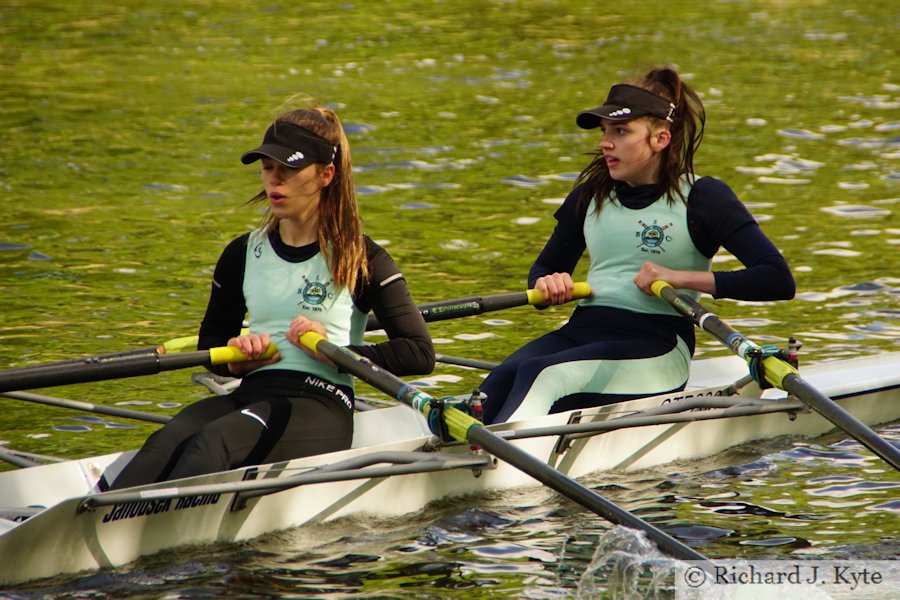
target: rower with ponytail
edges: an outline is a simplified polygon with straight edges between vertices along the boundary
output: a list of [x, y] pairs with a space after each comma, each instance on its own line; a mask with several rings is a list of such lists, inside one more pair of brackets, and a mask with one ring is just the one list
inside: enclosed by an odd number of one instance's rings
[[[795, 284], [787, 262], [727, 184], [717, 178], [695, 174], [694, 159], [705, 133], [706, 113], [699, 95], [671, 68], [662, 66], [640, 77], [612, 85], [602, 106], [581, 112], [575, 120], [579, 128], [601, 130], [600, 143], [562, 206], [554, 213], [558, 224], [528, 273], [528, 287], [541, 290], [547, 306], [571, 301], [574, 285], [571, 275], [585, 249], [591, 258], [587, 278], [594, 295], [581, 301], [565, 325], [525, 345], [506, 359], [483, 383], [485, 423], [494, 423], [616, 402], [684, 389], [695, 347], [693, 324], [652, 293], [651, 284], [660, 278], [696, 297], [701, 293], [742, 300], [785, 300], [794, 297]], [[713, 272], [711, 259], [722, 247], [743, 263], [743, 269]]]
[[[263, 189], [248, 202], [265, 206], [259, 227], [230, 241], [216, 263], [207, 309], [199, 330], [199, 350], [227, 345], [236, 347], [252, 360], [211, 368], [219, 375], [242, 378], [234, 392], [193, 402], [151, 436], [111, 484], [116, 489], [350, 448], [353, 439], [354, 379], [321, 355], [308, 352], [298, 339], [309, 330], [350, 349], [396, 375], [430, 374], [434, 364], [434, 351], [428, 329], [409, 292], [402, 274], [388, 253], [363, 233], [352, 174], [349, 142], [335, 111], [304, 97], [301, 107], [284, 110], [267, 128], [261, 145], [241, 156], [243, 164], [262, 163], [259, 175]], [[390, 338], [375, 344], [362, 343], [368, 312], [373, 311]], [[270, 358], [263, 352], [274, 342], [278, 352]], [[241, 333], [245, 317], [249, 322], [249, 333]]]

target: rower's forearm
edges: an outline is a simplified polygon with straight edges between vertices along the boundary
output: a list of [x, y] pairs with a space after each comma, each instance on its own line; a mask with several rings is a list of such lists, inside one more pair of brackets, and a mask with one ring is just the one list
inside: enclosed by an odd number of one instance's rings
[[673, 287], [680, 289], [689, 289], [712, 295], [716, 294], [716, 283], [714, 273], [707, 271], [674, 271], [674, 275], [669, 282]]

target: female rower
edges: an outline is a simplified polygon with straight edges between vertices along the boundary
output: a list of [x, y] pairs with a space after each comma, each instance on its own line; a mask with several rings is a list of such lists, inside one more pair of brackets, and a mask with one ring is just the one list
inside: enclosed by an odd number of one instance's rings
[[[234, 239], [223, 251], [215, 268], [208, 306], [199, 331], [199, 350], [225, 345], [236, 347], [251, 360], [214, 369], [219, 374], [243, 378], [239, 387], [227, 396], [214, 396], [189, 405], [149, 438], [110, 487], [121, 488], [350, 448], [353, 431], [354, 392], [352, 379], [323, 358], [319, 360], [298, 343], [299, 336], [311, 330], [354, 351], [397, 375], [426, 374], [434, 368], [434, 351], [426, 324], [410, 295], [401, 272], [387, 252], [364, 235], [357, 207], [348, 141], [338, 116], [329, 108], [311, 104], [307, 107], [288, 112], [271, 123], [260, 146], [242, 156], [244, 165], [260, 160], [263, 190], [249, 202], [268, 202], [260, 228]], [[367, 315], [372, 309], [390, 338], [372, 346], [362, 344]], [[278, 353], [269, 359], [261, 358], [271, 341], [277, 345]], [[249, 334], [240, 334], [245, 315], [249, 320]]]
[[[587, 278], [594, 296], [581, 301], [566, 325], [519, 348], [486, 378], [480, 390], [486, 394], [484, 421], [494, 423], [604, 404], [684, 389], [695, 345], [693, 324], [650, 291], [651, 282], [661, 279], [698, 297], [700, 293], [743, 300], [784, 300], [793, 298], [796, 286], [787, 263], [731, 189], [719, 179], [694, 175], [693, 161], [704, 132], [705, 111], [697, 94], [670, 68], [660, 68], [635, 81], [613, 85], [603, 106], [579, 113], [576, 122], [583, 129], [602, 129], [599, 149], [556, 214], [557, 226], [529, 272], [529, 286], [541, 290], [547, 306], [572, 299], [573, 282], [571, 274], [586, 248], [591, 258]], [[711, 259], [722, 246], [745, 265], [741, 270], [711, 272]]]

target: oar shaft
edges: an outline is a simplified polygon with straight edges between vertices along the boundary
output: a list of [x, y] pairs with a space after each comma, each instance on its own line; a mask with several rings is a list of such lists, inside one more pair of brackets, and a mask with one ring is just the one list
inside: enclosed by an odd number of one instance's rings
[[147, 358], [151, 358], [157, 356], [159, 352], [157, 348], [149, 348], [136, 349], [119, 352], [99, 355], [86, 356], [39, 364], [33, 367], [23, 367], [29, 369], [56, 369], [70, 365], [82, 365], [106, 363], [119, 360], [136, 360], [142, 357]]
[[[235, 347], [221, 347], [202, 351], [161, 354], [118, 355], [99, 357], [90, 357], [82, 361], [72, 361], [47, 365], [8, 370], [0, 373], [0, 393], [5, 392], [104, 380], [149, 375], [171, 370], [201, 366], [206, 366], [246, 360], [245, 356]], [[264, 356], [268, 357], [276, 352], [273, 344]]]
[[690, 318], [699, 327], [727, 346], [731, 348], [733, 352], [742, 358], [747, 359], [750, 351], [758, 348], [758, 346], [733, 329], [698, 302], [686, 294], [677, 292], [671, 285], [656, 285], [662, 282], [656, 282], [653, 287], [658, 296], [670, 303], [678, 312]]
[[515, 466], [540, 482], [580, 505], [616, 524], [643, 531], [663, 550], [675, 558], [694, 561], [707, 561], [706, 557], [676, 539], [611, 502], [564, 474], [505, 440], [483, 427], [474, 427], [469, 430], [468, 442], [478, 445], [491, 454], [504, 461]]
[[[218, 349], [207, 351], [187, 351], [197, 346], [197, 335], [171, 339], [156, 348], [147, 348], [67, 360], [0, 372], [0, 393], [5, 392], [154, 374], [162, 371], [239, 361], [244, 359], [214, 355]], [[543, 299], [541, 293], [535, 289], [483, 297], [471, 297], [420, 305], [419, 310], [427, 322], [470, 316], [517, 306], [542, 304]], [[592, 294], [588, 283], [578, 282], [574, 286], [573, 299], [585, 298]], [[378, 329], [382, 327], [376, 316], [369, 314], [366, 330]], [[487, 368], [480, 364], [475, 368]]]
[[[0, 374], [0, 392], [49, 387], [110, 379], [153, 374], [161, 371], [160, 355], [153, 354], [106, 357], [90, 357], [81, 361], [74, 361], [8, 370]], [[190, 356], [186, 354], [174, 355], [187, 360], [197, 359], [193, 352]]]
[[[475, 296], [418, 305], [418, 309], [426, 322], [432, 322], [481, 314], [521, 306], [542, 304], [543, 300], [541, 292], [535, 288], [521, 292], [516, 292], [487, 296]], [[573, 294], [573, 300], [581, 299], [591, 295], [590, 286], [585, 282], [576, 282]], [[369, 314], [366, 330], [373, 330], [381, 328], [380, 323], [374, 314]]]
[[[801, 378], [796, 368], [775, 356], [768, 356], [762, 362], [766, 380], [772, 385], [793, 395], [896, 469], [900, 471], [900, 450], [880, 436], [869, 427]], [[652, 285], [653, 292], [668, 302], [678, 311], [691, 319], [698, 326], [729, 347], [736, 354], [749, 362], [753, 351], [760, 350], [759, 346], [732, 328], [698, 302], [685, 294], [679, 293], [666, 282], [658, 281]]]
[[828, 420], [892, 466], [895, 470], [900, 470], [900, 450], [895, 446], [880, 436], [867, 425], [848, 412], [796, 374], [790, 373], [783, 378], [783, 389], [801, 400]]
[[7, 392], [0, 395], [13, 399], [76, 410], [157, 423], [166, 423], [172, 418], [168, 416], [148, 413], [78, 401], [63, 398], [59, 398], [26, 392]]
[[462, 357], [451, 356], [443, 354], [435, 354], [435, 361], [439, 363], [466, 367], [490, 371], [497, 367], [499, 363], [495, 363], [476, 359], [469, 359]]
[[[686, 560], [708, 561], [705, 557], [684, 544], [608, 501], [598, 494], [488, 430], [478, 421], [458, 409], [451, 407], [445, 409], [444, 416], [450, 434], [457, 440], [479, 445], [491, 454], [503, 460], [573, 501], [614, 523], [633, 528], [644, 530], [651, 539], [674, 557]], [[313, 332], [309, 332], [300, 337], [301, 344], [325, 356], [344, 370], [428, 415], [431, 409], [432, 397], [352, 352], [328, 341]]]
[[34, 461], [10, 451], [0, 446], [0, 461], [6, 462], [14, 466], [22, 468], [28, 468], [42, 465], [41, 463]]
[[[154, 374], [160, 371], [204, 365], [204, 361], [196, 362], [197, 353], [189, 351], [197, 346], [198, 336], [187, 336], [169, 340], [158, 347], [133, 350], [66, 360], [20, 369], [13, 369], [0, 373], [0, 392], [136, 376]], [[475, 315], [519, 306], [541, 304], [543, 300], [541, 293], [535, 288], [521, 292], [506, 293], [490, 296], [475, 296], [420, 305], [418, 309], [426, 322], [430, 322]], [[576, 282], [573, 293], [573, 300], [591, 296], [590, 286], [584, 282]], [[366, 330], [380, 329], [381, 325], [375, 315], [369, 314]], [[189, 357], [184, 364], [159, 357], [174, 354]], [[473, 368], [492, 369], [491, 364], [474, 361]], [[220, 364], [234, 360], [223, 360], [211, 364]], [[244, 335], [249, 330], [243, 329]]]
[[309, 348], [325, 356], [341, 369], [354, 375], [366, 383], [390, 395], [394, 398], [420, 411], [429, 403], [432, 398], [388, 371], [383, 369], [368, 359], [358, 355], [346, 348], [337, 345], [312, 332], [301, 335], [300, 341]]

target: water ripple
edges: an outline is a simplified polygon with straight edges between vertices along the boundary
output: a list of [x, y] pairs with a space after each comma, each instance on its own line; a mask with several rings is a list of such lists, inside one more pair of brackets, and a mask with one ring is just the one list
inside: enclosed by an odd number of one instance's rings
[[848, 218], [865, 218], [887, 216], [891, 214], [890, 210], [861, 205], [837, 205], [833, 206], [820, 208], [821, 211], [832, 214], [836, 216]]
[[671, 535], [683, 540], [690, 541], [707, 541], [730, 536], [734, 534], [734, 530], [708, 526], [696, 525], [688, 525], [686, 526], [675, 526], [665, 527], [664, 530]]
[[782, 511], [778, 511], [766, 508], [762, 506], [746, 502], [736, 501], [725, 502], [723, 501], [711, 501], [707, 500], [698, 502], [698, 505], [705, 508], [711, 508], [713, 513], [731, 515], [751, 515], [773, 517], [782, 517], [787, 514]]
[[503, 179], [503, 183], [508, 183], [518, 187], [527, 187], [525, 188], [536, 187], [549, 183], [545, 180], [537, 178], [533, 178], [522, 175], [515, 175]]
[[810, 183], [810, 179], [794, 179], [780, 178], [763, 176], [758, 178], [758, 181], [762, 183], [768, 183], [784, 185], [804, 185]]
[[871, 458], [855, 452], [848, 452], [803, 446], [799, 446], [791, 450], [784, 452], [783, 456], [792, 460], [805, 461], [826, 460], [843, 463], [852, 462], [862, 462], [867, 460], [871, 460]]
[[92, 430], [92, 428], [88, 426], [80, 425], [53, 425], [53, 429], [57, 431], [64, 432], [87, 432]]
[[27, 250], [31, 248], [31, 246], [24, 244], [8, 242], [0, 242], [0, 252], [5, 251], [20, 251]]
[[900, 483], [888, 482], [876, 482], [859, 481], [842, 485], [835, 485], [819, 488], [809, 489], [807, 493], [814, 496], [828, 496], [838, 498], [842, 498], [864, 494], [868, 494], [874, 490], [887, 490], [900, 488]]
[[777, 134], [785, 137], [797, 139], [812, 140], [824, 139], [825, 135], [808, 130], [800, 129], [786, 128], [784, 129], [780, 129], [776, 131]]

